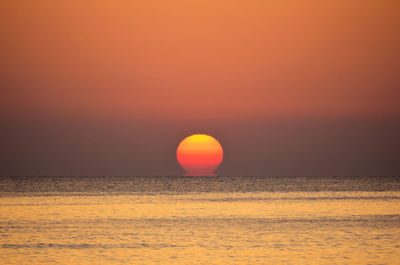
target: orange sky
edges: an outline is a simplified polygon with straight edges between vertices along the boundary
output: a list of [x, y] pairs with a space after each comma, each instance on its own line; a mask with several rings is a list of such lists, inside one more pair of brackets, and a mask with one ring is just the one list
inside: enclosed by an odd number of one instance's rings
[[243, 119], [285, 117], [375, 117], [399, 115], [400, 23], [400, 2], [396, 0], [368, 1], [364, 0], [342, 1], [219, 1], [162, 0], [158, 1], [118, 1], [58, 0], [24, 1], [5, 0], [0, 2], [0, 25], [1, 39], [0, 50], [1, 112], [14, 116], [20, 114], [123, 119], [127, 118], [144, 119], [237, 118]]

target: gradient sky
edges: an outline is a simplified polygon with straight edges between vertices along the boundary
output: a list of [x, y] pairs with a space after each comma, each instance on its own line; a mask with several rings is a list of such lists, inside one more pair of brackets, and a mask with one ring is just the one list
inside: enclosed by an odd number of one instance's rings
[[359, 175], [400, 174], [399, 150], [400, 86], [400, 2], [396, 0], [308, 1], [183, 1], [167, 0], [120, 1], [58, 0], [24, 1], [5, 0], [0, 2], [0, 90], [0, 117], [2, 125], [0, 142], [3, 152], [1, 159], [0, 175], [108, 175], [170, 175], [183, 173], [176, 161], [175, 152], [180, 140], [192, 133], [211, 133], [221, 142], [225, 151], [225, 160], [220, 169], [219, 174], [266, 175]]

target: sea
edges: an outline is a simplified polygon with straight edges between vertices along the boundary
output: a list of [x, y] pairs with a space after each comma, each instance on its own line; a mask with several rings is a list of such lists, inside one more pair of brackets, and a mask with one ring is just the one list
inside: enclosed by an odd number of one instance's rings
[[171, 176], [59, 176], [25, 177], [0, 177], [0, 264], [210, 264], [400, 264], [400, 176], [364, 177], [355, 176], [341, 177], [295, 176], [291, 177], [269, 176], [213, 176], [209, 177]]

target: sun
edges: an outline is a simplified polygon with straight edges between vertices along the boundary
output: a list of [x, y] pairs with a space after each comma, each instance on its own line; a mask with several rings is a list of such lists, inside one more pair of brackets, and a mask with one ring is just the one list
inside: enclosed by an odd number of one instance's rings
[[177, 159], [179, 163], [186, 172], [186, 175], [195, 176], [206, 176], [215, 175], [214, 172], [218, 167], [221, 163], [223, 159], [223, 150], [221, 144], [213, 137], [208, 135], [202, 134], [194, 134], [183, 139], [180, 143], [177, 149]]

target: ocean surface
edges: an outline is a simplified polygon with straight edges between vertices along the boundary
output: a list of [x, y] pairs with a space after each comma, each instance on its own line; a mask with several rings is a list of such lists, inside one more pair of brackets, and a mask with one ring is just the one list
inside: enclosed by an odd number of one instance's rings
[[400, 177], [194, 177], [72, 177], [0, 177], [0, 264], [400, 264]]

